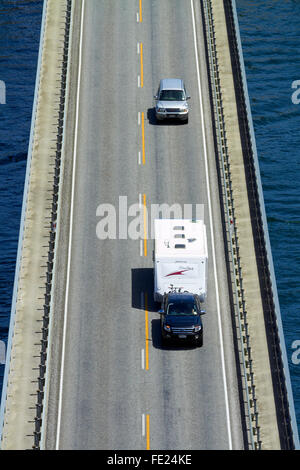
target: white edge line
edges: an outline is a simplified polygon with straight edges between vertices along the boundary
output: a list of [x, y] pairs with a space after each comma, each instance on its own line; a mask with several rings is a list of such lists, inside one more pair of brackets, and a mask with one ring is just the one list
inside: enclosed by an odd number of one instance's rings
[[59, 448], [61, 421], [62, 404], [63, 384], [64, 367], [65, 355], [65, 349], [67, 325], [68, 305], [69, 282], [70, 278], [71, 251], [72, 243], [73, 213], [74, 205], [75, 183], [77, 153], [78, 128], [79, 112], [80, 87], [81, 81], [82, 52], [83, 32], [85, 0], [82, 0], [81, 21], [80, 43], [79, 48], [79, 68], [77, 92], [76, 115], [75, 135], [74, 142], [74, 151], [72, 175], [72, 190], [71, 197], [70, 220], [69, 242], [68, 251], [68, 257], [67, 274], [66, 285], [65, 300], [64, 317], [63, 338], [62, 347], [61, 370], [60, 376], [59, 399], [57, 422], [56, 447], [57, 451]]
[[209, 180], [208, 169], [208, 163], [206, 139], [205, 133], [203, 105], [200, 81], [200, 74], [198, 56], [198, 51], [196, 35], [195, 18], [193, 0], [191, 0], [192, 19], [193, 25], [194, 44], [196, 63], [197, 77], [199, 97], [200, 102], [199, 105], [201, 115], [202, 127], [202, 134], [204, 146], [204, 150], [205, 172], [207, 184], [207, 193], [208, 201], [209, 217], [211, 232], [211, 239], [214, 273], [216, 292], [219, 336], [220, 344], [223, 381], [224, 387], [226, 411], [229, 445], [230, 451], [232, 448], [232, 440], [230, 419], [228, 395], [226, 374], [225, 367], [225, 363], [223, 339], [222, 325], [220, 309], [219, 291], [217, 275], [215, 250], [214, 243], [214, 232], [212, 216], [211, 200]]

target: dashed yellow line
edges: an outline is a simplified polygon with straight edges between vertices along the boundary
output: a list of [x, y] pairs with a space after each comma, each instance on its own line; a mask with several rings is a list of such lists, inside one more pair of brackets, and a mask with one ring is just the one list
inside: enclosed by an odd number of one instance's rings
[[139, 20], [141, 24], [143, 20], [142, 17], [142, 0], [139, 0]]
[[150, 416], [148, 413], [146, 416], [146, 449], [149, 450], [150, 450]]
[[[145, 369], [149, 371], [149, 329], [148, 306], [148, 295], [146, 291], [145, 296]], [[147, 213], [146, 198], [146, 194], [143, 194], [144, 235], [144, 256], [147, 256]], [[145, 165], [145, 133], [144, 112], [141, 113], [142, 137], [142, 164]], [[143, 88], [144, 84], [143, 55], [143, 43], [140, 43], [140, 87]], [[148, 413], [146, 416], [146, 449], [150, 451], [150, 416]], [[139, 0], [139, 21], [141, 24], [143, 20], [142, 9], [142, 0]]]
[[146, 198], [146, 194], [143, 194], [143, 216], [144, 234], [144, 256], [147, 257], [147, 213]]

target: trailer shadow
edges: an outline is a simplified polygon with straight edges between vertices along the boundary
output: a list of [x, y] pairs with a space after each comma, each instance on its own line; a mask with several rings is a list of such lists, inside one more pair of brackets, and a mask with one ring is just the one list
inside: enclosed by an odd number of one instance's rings
[[132, 308], [145, 310], [145, 298], [147, 303], [147, 310], [150, 312], [157, 312], [160, 308], [160, 303], [155, 302], [153, 297], [154, 285], [154, 273], [153, 268], [136, 268], [131, 270], [132, 299]]
[[197, 346], [190, 344], [176, 344], [162, 345], [160, 325], [160, 315], [158, 312], [161, 307], [160, 303], [154, 301], [153, 295], [154, 287], [154, 272], [153, 268], [136, 268], [131, 270], [132, 300], [132, 308], [141, 310], [145, 310], [147, 307], [148, 312], [153, 312], [157, 314], [157, 318], [153, 318], [151, 321], [151, 338], [153, 346], [156, 349], [180, 351], [187, 350], [191, 350], [197, 348]]

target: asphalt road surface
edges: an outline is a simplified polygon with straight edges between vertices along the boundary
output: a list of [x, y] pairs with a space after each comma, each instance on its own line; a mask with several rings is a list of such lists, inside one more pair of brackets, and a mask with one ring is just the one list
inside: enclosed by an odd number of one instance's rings
[[[75, 158], [74, 173], [70, 172], [70, 186], [64, 197], [71, 208], [64, 225], [68, 233], [62, 253], [69, 254], [63, 289], [57, 290], [56, 296], [61, 297], [52, 335], [53, 357], [50, 378], [45, 447], [64, 449], [243, 449], [243, 440], [224, 251], [214, 147], [212, 133], [200, 2], [187, 0], [89, 0], [84, 3], [83, 18], [77, 4], [78, 26], [73, 35], [73, 42], [78, 37], [78, 54], [73, 54], [76, 65], [71, 90], [78, 101], [68, 107], [74, 111], [72, 166]], [[194, 210], [203, 205], [209, 247], [208, 294], [204, 319], [204, 345], [200, 348], [176, 347], [162, 348], [160, 337], [160, 318], [153, 300], [153, 241], [150, 236], [151, 219], [141, 228], [141, 239], [125, 239], [123, 226], [119, 237], [120, 195], [122, 203], [139, 209], [143, 219], [153, 204], [192, 204]], [[190, 99], [189, 124], [156, 123], [154, 116], [154, 99], [160, 79], [168, 77], [184, 78]], [[116, 213], [116, 239], [99, 239], [102, 204], [110, 204]], [[106, 227], [113, 234], [114, 224]], [[128, 223], [134, 221], [134, 217], [128, 216]]]

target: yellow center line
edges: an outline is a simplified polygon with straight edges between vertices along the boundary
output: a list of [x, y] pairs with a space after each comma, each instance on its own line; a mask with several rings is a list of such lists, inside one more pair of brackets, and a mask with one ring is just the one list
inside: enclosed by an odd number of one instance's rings
[[144, 82], [143, 77], [143, 43], [140, 43], [140, 56], [141, 72], [141, 78], [140, 85], [142, 89], [143, 87]]
[[147, 257], [147, 213], [146, 200], [146, 196], [147, 195], [143, 194], [143, 212], [144, 218], [143, 216], [144, 222], [144, 256]]
[[142, 134], [142, 162], [144, 166], [145, 164], [145, 129], [144, 116], [144, 112], [142, 112], [141, 115]]
[[148, 413], [146, 416], [146, 449], [149, 450], [150, 450], [150, 416]]
[[142, 0], [139, 0], [139, 20], [142, 24]]
[[149, 370], [149, 330], [148, 311], [148, 296], [146, 291], [145, 296], [145, 369], [148, 370]]

